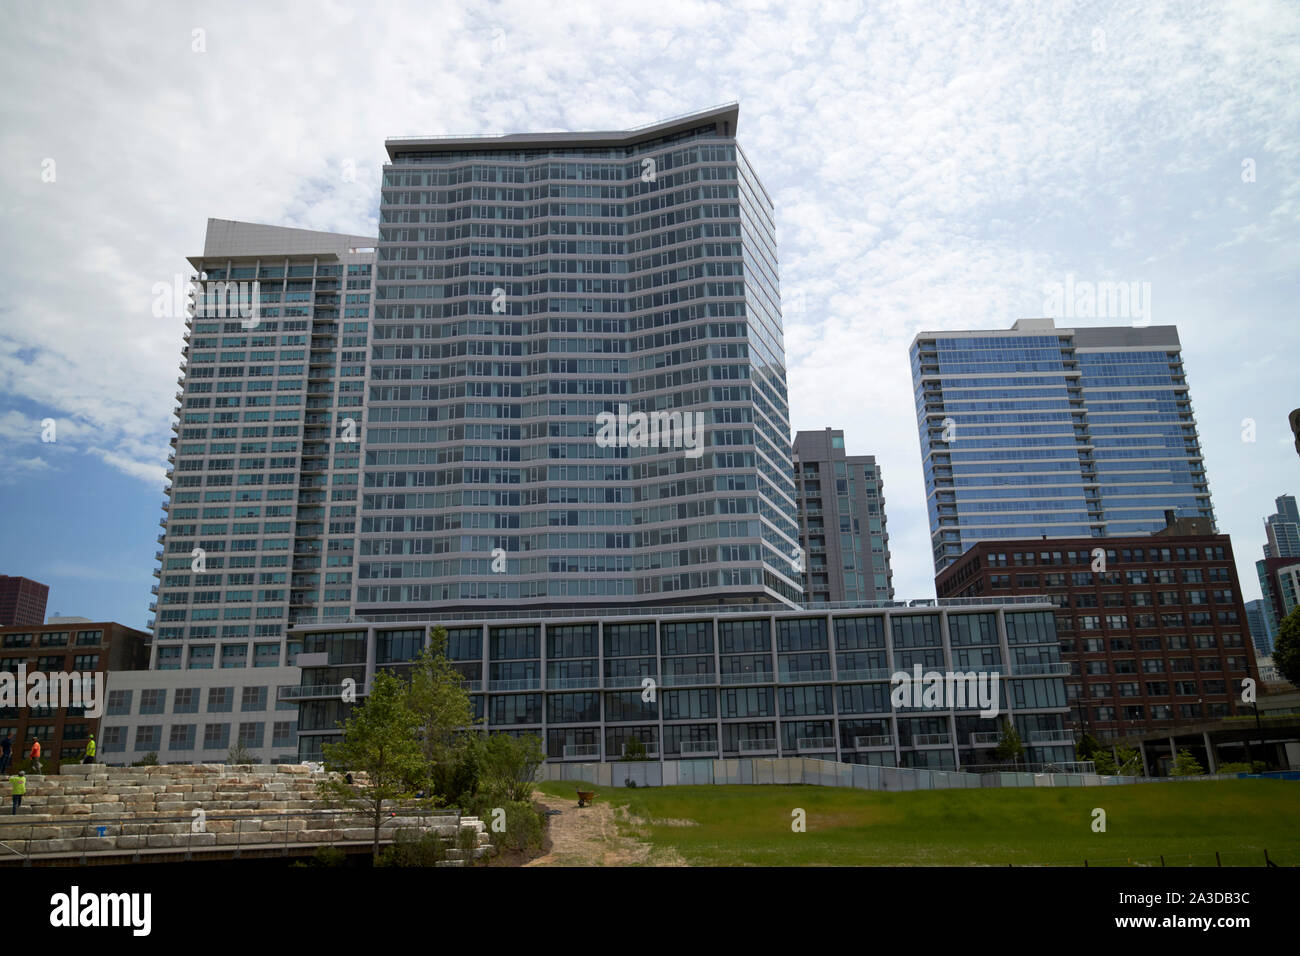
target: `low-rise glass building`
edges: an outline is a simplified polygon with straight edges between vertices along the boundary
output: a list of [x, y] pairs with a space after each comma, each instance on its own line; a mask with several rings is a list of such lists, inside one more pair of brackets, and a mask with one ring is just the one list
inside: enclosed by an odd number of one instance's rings
[[[1074, 740], [1065, 720], [1068, 709], [1052, 604], [1033, 596], [1000, 600], [978, 599], [821, 605], [809, 610], [772, 605], [512, 612], [467, 612], [439, 618], [388, 616], [341, 625], [299, 626], [293, 633], [302, 642], [300, 686], [280, 689], [281, 698], [299, 703], [299, 759], [320, 759], [322, 744], [339, 738], [338, 724], [351, 712], [342, 688], [354, 686], [360, 700], [379, 669], [401, 675], [438, 625], [448, 630], [448, 653], [463, 674], [485, 731], [540, 735], [551, 761], [609, 761], [623, 759], [634, 737], [651, 760], [760, 756], [812, 756], [852, 763], [950, 769], [990, 763], [1008, 717], [1025, 745], [1026, 763], [1073, 762]], [[908, 700], [896, 695], [896, 673], [916, 674], [976, 674], [996, 706], [980, 708], [974, 689]]]

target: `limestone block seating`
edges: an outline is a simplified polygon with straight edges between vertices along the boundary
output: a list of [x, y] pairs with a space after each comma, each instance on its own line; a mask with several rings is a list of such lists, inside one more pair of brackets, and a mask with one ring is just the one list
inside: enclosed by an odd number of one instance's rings
[[[343, 840], [370, 841], [374, 834], [365, 817], [350, 812], [331, 819], [311, 812], [327, 809], [317, 796], [316, 786], [325, 773], [302, 765], [173, 765], [119, 768], [96, 764], [64, 765], [58, 775], [27, 774], [27, 794], [18, 815], [11, 815], [7, 777], [0, 786], [0, 841], [17, 853], [0, 849], [0, 864], [21, 860], [22, 855], [184, 848], [329, 843]], [[444, 838], [455, 841], [457, 825], [455, 817], [428, 821], [395, 809], [381, 826], [381, 839], [389, 840], [400, 827], [436, 829]], [[476, 858], [494, 851], [484, 823], [475, 817], [460, 817], [460, 827], [475, 832]], [[194, 810], [203, 811], [203, 827], [196, 833]], [[173, 818], [173, 822], [157, 822], [158, 817]], [[354, 779], [364, 782], [364, 774], [354, 774]], [[458, 850], [448, 855], [459, 861]]]

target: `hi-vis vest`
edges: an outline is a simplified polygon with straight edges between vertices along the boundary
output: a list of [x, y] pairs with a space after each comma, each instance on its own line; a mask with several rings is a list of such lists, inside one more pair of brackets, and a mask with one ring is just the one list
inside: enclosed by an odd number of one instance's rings
[[26, 787], [26, 778], [18, 775], [10, 776], [11, 791], [13, 795], [25, 795]]
[[89, 740], [86, 749], [86, 756], [94, 756], [96, 751], [96, 745], [93, 738]]

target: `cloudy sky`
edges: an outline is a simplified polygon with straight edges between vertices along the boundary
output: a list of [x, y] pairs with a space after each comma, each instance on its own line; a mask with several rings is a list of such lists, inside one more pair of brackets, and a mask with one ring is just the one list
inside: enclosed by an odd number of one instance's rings
[[1300, 402], [1294, 369], [1300, 257], [1300, 5], [1282, 0], [1209, 3], [778, 2], [348, 3], [9, 3], [0, 45], [0, 571], [50, 583], [50, 611], [145, 624], [183, 322], [152, 316], [153, 284], [189, 271], [183, 257], [200, 252], [208, 216], [375, 235], [383, 141], [388, 136], [625, 128], [738, 99], [740, 139], [777, 205], [793, 427], [843, 427], [850, 453], [880, 456], [899, 597], [934, 594], [906, 346], [919, 330], [1008, 327], [1018, 317], [1043, 315], [1048, 286], [1067, 280], [1150, 283], [1151, 323], [1178, 325], [1220, 528], [1232, 534], [1246, 596], [1259, 596], [1253, 570], [1274, 496], [1300, 492], [1300, 467], [1285, 418]]

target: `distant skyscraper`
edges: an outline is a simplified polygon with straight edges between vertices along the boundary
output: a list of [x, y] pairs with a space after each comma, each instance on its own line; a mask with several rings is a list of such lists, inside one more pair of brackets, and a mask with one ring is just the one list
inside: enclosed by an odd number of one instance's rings
[[358, 563], [357, 611], [362, 614], [464, 608], [797, 601], [803, 596], [789, 557], [798, 544], [773, 206], [735, 138], [739, 107], [730, 105], [628, 131], [391, 139], [383, 178]]
[[882, 478], [874, 456], [846, 456], [843, 430], [798, 431], [794, 446], [805, 596], [809, 602], [830, 602], [892, 600], [894, 596]]
[[1257, 599], [1245, 603], [1245, 610], [1249, 628], [1257, 657], [1266, 657], [1272, 655], [1273, 645], [1273, 636], [1268, 625], [1267, 601], [1263, 599]]
[[1214, 518], [1176, 327], [1170, 326], [1057, 329], [1052, 319], [1023, 319], [1008, 330], [924, 332], [916, 337], [910, 351], [936, 572], [944, 569], [976, 541], [1033, 537], [1100, 537], [1149, 533], [1165, 527], [1165, 510], [1174, 509], [1180, 517]]
[[41, 625], [44, 621], [49, 589], [47, 585], [19, 576], [0, 575], [0, 626], [21, 625]]
[[1276, 513], [1265, 518], [1265, 528], [1267, 541], [1264, 547], [1265, 557], [1300, 557], [1300, 513], [1295, 496], [1284, 495], [1275, 499]]
[[1264, 559], [1256, 561], [1256, 569], [1261, 588], [1264, 622], [1271, 647], [1282, 621], [1300, 602], [1300, 562], [1296, 559], [1300, 558], [1300, 514], [1295, 496], [1283, 495], [1275, 499], [1276, 512], [1264, 519], [1266, 539], [1263, 549]]

